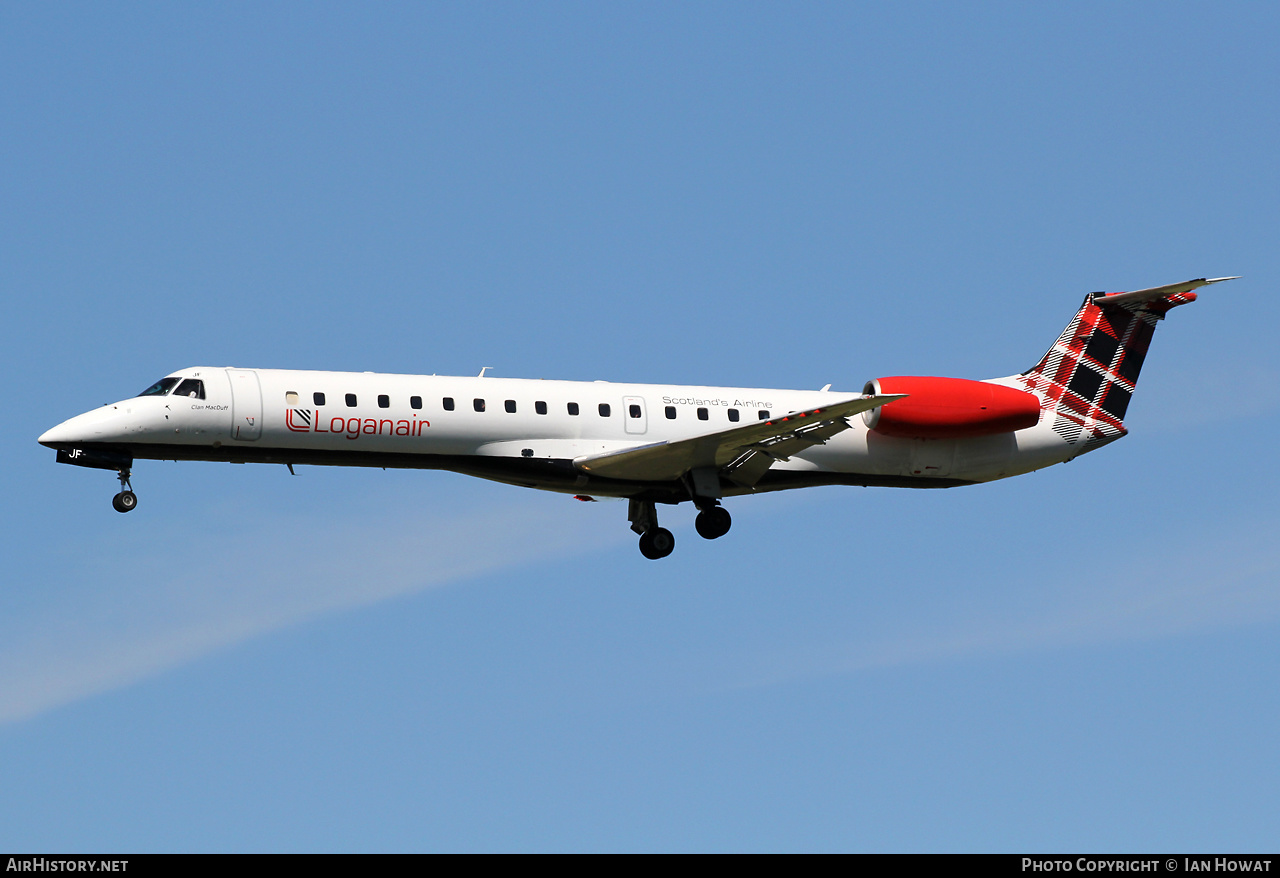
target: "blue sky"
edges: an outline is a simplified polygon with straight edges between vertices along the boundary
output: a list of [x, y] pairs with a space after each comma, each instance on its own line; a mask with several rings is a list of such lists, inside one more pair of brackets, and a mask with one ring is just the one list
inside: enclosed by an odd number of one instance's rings
[[[379, 4], [7, 4], [0, 8], [0, 280], [6, 401], [0, 688], [0, 848], [55, 851], [700, 850], [1272, 850], [1277, 834], [1280, 583], [1274, 452], [1280, 414], [1276, 321], [1278, 11], [1266, 4]], [[1007, 482], [950, 491], [825, 489], [737, 501], [733, 533], [714, 544], [697, 539], [688, 507], [664, 511], [678, 550], [658, 564], [640, 558], [621, 503], [586, 504], [442, 473], [143, 462], [135, 469], [138, 511], [113, 513], [111, 474], [58, 465], [34, 437], [63, 419], [195, 364], [564, 378], [859, 390], [869, 377], [908, 373], [990, 378], [1032, 365], [1090, 290], [1121, 290], [1231, 273], [1245, 279], [1209, 289], [1160, 328], [1127, 419], [1129, 438], [1078, 461]]]

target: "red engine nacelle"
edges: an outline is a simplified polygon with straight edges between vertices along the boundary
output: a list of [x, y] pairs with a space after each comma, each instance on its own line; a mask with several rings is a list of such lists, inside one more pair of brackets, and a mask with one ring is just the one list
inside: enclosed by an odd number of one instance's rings
[[1039, 420], [1040, 400], [1032, 394], [1000, 385], [964, 379], [921, 376], [894, 376], [868, 382], [863, 392], [878, 394], [909, 394], [906, 398], [892, 402], [864, 413], [864, 421], [871, 430], [884, 435], [908, 438], [965, 438], [996, 434], [1035, 426]]

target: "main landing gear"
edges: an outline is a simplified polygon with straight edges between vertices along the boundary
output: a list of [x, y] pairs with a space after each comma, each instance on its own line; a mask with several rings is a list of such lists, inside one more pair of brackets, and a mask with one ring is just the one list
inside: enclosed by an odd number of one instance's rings
[[[649, 559], [656, 560], [670, 555], [674, 549], [675, 539], [670, 531], [658, 525], [654, 502], [632, 499], [629, 503], [629, 519], [633, 531], [640, 534], [639, 547], [643, 556]], [[700, 536], [706, 539], [716, 539], [726, 534], [730, 529], [732, 522], [729, 512], [713, 500], [699, 501], [699, 512], [695, 520], [695, 527]]]
[[118, 512], [125, 513], [133, 510], [137, 504], [137, 497], [131, 488], [130, 479], [131, 471], [127, 468], [123, 468], [118, 471], [118, 477], [122, 490], [112, 498], [112, 506]]
[[675, 542], [673, 534], [665, 528], [656, 527], [641, 535], [639, 542], [640, 551], [647, 559], [656, 560], [670, 555], [674, 548]]
[[630, 499], [628, 517], [631, 524], [631, 529], [640, 535], [639, 546], [641, 552], [647, 559], [656, 560], [670, 555], [675, 545], [675, 538], [670, 531], [658, 525], [654, 502]]
[[695, 519], [695, 528], [701, 537], [710, 540], [716, 539], [727, 534], [731, 527], [732, 520], [728, 510], [710, 500], [711, 505], [701, 506], [698, 514]]

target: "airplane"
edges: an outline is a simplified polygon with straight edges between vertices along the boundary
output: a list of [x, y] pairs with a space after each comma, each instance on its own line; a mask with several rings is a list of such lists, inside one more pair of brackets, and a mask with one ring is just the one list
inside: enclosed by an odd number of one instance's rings
[[193, 366], [171, 373], [138, 395], [73, 417], [39, 436], [38, 443], [57, 450], [57, 462], [116, 471], [121, 488], [111, 502], [120, 513], [137, 507], [130, 472], [136, 459], [274, 463], [352, 466], [437, 469], [593, 500], [597, 497], [628, 499], [628, 519], [646, 559], [664, 558], [674, 550], [674, 535], [658, 524], [656, 504], [693, 503], [697, 534], [709, 540], [725, 536], [732, 524], [723, 500], [756, 493], [824, 485], [944, 488], [993, 481], [1071, 460], [1125, 436], [1124, 417], [1155, 327], [1170, 309], [1196, 300], [1195, 289], [1235, 278], [1222, 276], [1121, 293], [1090, 293], [1052, 347], [1036, 365], [1020, 374], [983, 381], [931, 376], [890, 376], [867, 382], [861, 393], [768, 389], [636, 384], [486, 377], [457, 377]]

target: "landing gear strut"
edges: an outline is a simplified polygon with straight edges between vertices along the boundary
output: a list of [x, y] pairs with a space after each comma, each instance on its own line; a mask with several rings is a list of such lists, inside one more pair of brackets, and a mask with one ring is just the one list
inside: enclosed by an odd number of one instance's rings
[[631, 522], [631, 529], [640, 534], [639, 547], [644, 557], [654, 560], [669, 556], [674, 549], [675, 539], [671, 532], [658, 526], [655, 505], [652, 501], [644, 501], [632, 499], [629, 504], [629, 512], [628, 517]]
[[133, 510], [137, 504], [137, 497], [131, 488], [130, 479], [131, 471], [127, 468], [123, 468], [118, 471], [118, 477], [122, 490], [113, 497], [112, 504], [114, 509], [118, 512], [125, 513]]

